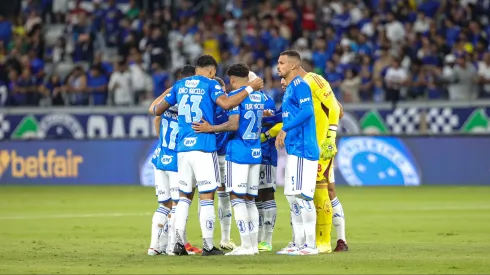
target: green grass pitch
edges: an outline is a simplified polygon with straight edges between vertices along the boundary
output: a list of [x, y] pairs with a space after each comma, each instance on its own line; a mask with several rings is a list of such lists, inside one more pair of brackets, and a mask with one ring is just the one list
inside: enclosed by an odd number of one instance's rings
[[[70, 273], [98, 274], [105, 273], [148, 274], [192, 273], [201, 274], [306, 274], [320, 273], [423, 274], [433, 273], [448, 274], [490, 273], [490, 187], [419, 187], [359, 188], [339, 187], [337, 191], [344, 208], [347, 219], [347, 235], [350, 252], [304, 257], [281, 256], [270, 253], [263, 253], [259, 256], [243, 257], [211, 257], [191, 256], [185, 257], [147, 256], [151, 218], [156, 206], [153, 188], [137, 187], [69, 187], [65, 186], [21, 187], [2, 186], [0, 192], [0, 273], [35, 273], [39, 274]], [[274, 249], [279, 249], [287, 244], [291, 235], [286, 201], [281, 190], [277, 193], [278, 215], [274, 237]], [[188, 224], [188, 235], [191, 242], [200, 246], [201, 242], [196, 207], [193, 202]], [[233, 239], [239, 243], [237, 231], [233, 224]], [[217, 242], [220, 232], [218, 227], [214, 235]]]

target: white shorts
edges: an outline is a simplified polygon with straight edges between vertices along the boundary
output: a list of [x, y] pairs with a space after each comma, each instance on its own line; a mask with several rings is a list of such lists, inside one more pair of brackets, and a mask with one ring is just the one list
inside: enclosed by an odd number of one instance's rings
[[178, 185], [179, 180], [177, 172], [168, 171], [164, 171], [157, 169], [154, 166], [155, 186], [156, 194], [158, 202], [161, 203], [167, 202], [170, 198], [174, 201], [179, 201], [179, 183]]
[[225, 157], [223, 154], [222, 156], [218, 156], [219, 169], [220, 173], [220, 181], [219, 186], [221, 187], [225, 187], [225, 174], [226, 162]]
[[260, 175], [259, 190], [262, 189], [273, 188], [274, 192], [276, 189], [276, 173], [277, 167], [272, 165], [260, 165]]
[[247, 195], [256, 196], [258, 195], [258, 191], [260, 172], [260, 164], [240, 164], [229, 161], [226, 161], [225, 179], [226, 185], [226, 192], [232, 192], [238, 195]]
[[284, 190], [285, 195], [292, 195], [290, 196], [302, 195], [306, 199], [312, 200], [314, 195], [316, 184], [316, 179], [318, 167], [318, 161], [312, 161], [304, 158], [300, 158], [296, 156], [292, 155], [286, 155], [285, 181], [285, 185]]
[[178, 152], [179, 190], [184, 193], [188, 194], [192, 193], [194, 187], [197, 186], [199, 193], [208, 193], [216, 190], [220, 181], [220, 177], [218, 160], [216, 152], [211, 153], [198, 151], [193, 151], [189, 152]]

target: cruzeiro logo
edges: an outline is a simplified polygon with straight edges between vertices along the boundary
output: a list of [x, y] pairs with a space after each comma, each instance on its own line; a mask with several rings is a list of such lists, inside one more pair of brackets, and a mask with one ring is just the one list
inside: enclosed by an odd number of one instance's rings
[[252, 221], [250, 221], [249, 224], [249, 232], [252, 232], [254, 228], [254, 225]]
[[339, 169], [342, 175], [349, 185], [359, 186], [360, 185], [420, 185], [420, 176], [414, 159], [407, 148], [400, 139], [393, 137], [353, 137], [340, 139], [337, 157]]
[[237, 222], [237, 226], [239, 230], [240, 233], [245, 233], [246, 231], [246, 226], [244, 221], [242, 220], [238, 220]]
[[212, 220], [207, 220], [206, 223], [206, 228], [210, 230], [212, 230], [214, 227], [214, 221]]

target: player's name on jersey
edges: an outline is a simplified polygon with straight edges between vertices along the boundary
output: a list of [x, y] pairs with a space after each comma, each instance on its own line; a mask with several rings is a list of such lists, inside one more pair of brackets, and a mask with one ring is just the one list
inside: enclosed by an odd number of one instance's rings
[[264, 104], [245, 104], [245, 109], [248, 110], [260, 109], [264, 109]]

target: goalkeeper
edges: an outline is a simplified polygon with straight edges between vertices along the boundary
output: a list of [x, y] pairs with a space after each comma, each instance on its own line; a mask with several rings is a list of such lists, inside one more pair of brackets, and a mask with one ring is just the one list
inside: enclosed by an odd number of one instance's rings
[[[316, 239], [318, 248], [320, 253], [331, 253], [332, 251], [330, 238], [332, 222], [335, 224], [338, 238], [337, 245], [335, 251], [347, 251], [348, 248], [345, 239], [345, 222], [342, 207], [335, 194], [335, 188], [333, 168], [333, 158], [337, 151], [335, 143], [337, 127], [342, 110], [340, 103], [338, 103], [328, 82], [321, 76], [314, 73], [308, 73], [301, 68], [300, 75], [308, 84], [311, 88], [316, 126], [317, 138], [321, 153], [318, 167], [316, 192], [315, 193], [314, 200], [317, 211]], [[275, 137], [282, 127], [282, 123], [272, 128], [267, 132], [262, 135], [262, 139]]]

